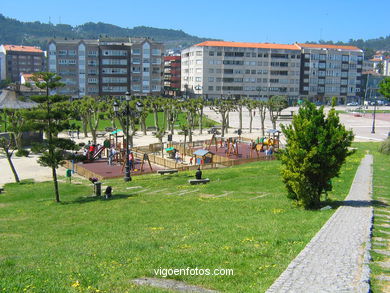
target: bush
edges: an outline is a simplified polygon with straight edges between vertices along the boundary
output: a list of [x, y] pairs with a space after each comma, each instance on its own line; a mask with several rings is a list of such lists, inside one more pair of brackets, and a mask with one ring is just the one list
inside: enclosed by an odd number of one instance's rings
[[30, 152], [27, 150], [21, 149], [22, 150], [18, 150], [15, 154], [17, 157], [21, 157], [25, 156], [23, 157], [28, 157]]
[[331, 190], [332, 186], [331, 181], [332, 178], [338, 176], [339, 171], [347, 156], [353, 153], [348, 149], [353, 139], [353, 135], [351, 131], [347, 131], [344, 126], [340, 124], [338, 115], [333, 108], [326, 118], [321, 106], [318, 110], [315, 105], [307, 102], [304, 106], [300, 108], [298, 114], [293, 117], [292, 124], [287, 126], [282, 125], [282, 129], [287, 141], [285, 149], [280, 152], [280, 157], [282, 164], [282, 176], [288, 192], [288, 197], [295, 200], [306, 208], [318, 208], [320, 205], [321, 194]]
[[384, 154], [389, 155], [390, 155], [390, 137], [389, 137], [384, 141], [382, 142], [378, 150], [380, 150], [378, 151]]

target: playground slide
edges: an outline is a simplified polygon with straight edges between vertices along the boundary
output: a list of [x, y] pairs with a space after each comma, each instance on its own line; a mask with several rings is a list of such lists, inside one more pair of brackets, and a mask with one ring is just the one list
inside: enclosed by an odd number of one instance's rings
[[101, 146], [100, 149], [97, 150], [93, 156], [93, 158], [91, 159], [95, 160], [102, 152], [105, 148], [104, 146]]

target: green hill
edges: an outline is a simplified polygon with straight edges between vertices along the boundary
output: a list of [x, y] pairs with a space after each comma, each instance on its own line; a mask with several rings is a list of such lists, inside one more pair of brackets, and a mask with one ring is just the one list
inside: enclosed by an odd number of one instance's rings
[[[132, 28], [125, 28], [110, 24], [100, 22], [96, 23], [90, 22], [77, 26], [73, 26], [66, 24], [53, 24], [42, 23], [38, 21], [32, 22], [22, 22], [18, 20], [10, 18], [0, 14], [0, 44], [30, 45], [39, 46], [44, 48], [48, 39], [55, 37], [59, 38], [92, 39], [96, 39], [103, 35], [107, 35], [113, 37], [149, 37], [157, 41], [164, 43], [167, 49], [178, 48], [184, 48], [210, 39], [189, 35], [181, 30], [165, 29], [143, 26], [139, 26]], [[355, 40], [351, 39], [347, 42], [321, 41], [317, 42], [322, 43], [345, 45], [353, 45], [363, 49], [369, 59], [373, 55], [376, 50], [390, 50], [390, 34], [389, 36], [366, 40], [360, 39]]]
[[38, 21], [34, 22], [23, 22], [6, 17], [0, 13], [0, 44], [32, 45], [44, 47], [47, 40], [54, 37], [61, 38], [73, 38], [96, 39], [103, 35], [107, 35], [113, 37], [149, 37], [157, 41], [164, 43], [166, 48], [173, 48], [186, 47], [196, 43], [202, 42], [210, 39], [193, 36], [186, 33], [181, 30], [165, 29], [156, 28], [144, 26], [139, 26], [132, 28], [125, 28], [110, 24], [100, 22], [96, 23], [90, 22], [77, 26], [73, 26], [66, 24], [50, 24], [42, 23]]

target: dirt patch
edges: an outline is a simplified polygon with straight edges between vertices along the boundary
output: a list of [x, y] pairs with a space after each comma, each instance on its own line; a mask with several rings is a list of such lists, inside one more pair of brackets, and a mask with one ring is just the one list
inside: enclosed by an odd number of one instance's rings
[[169, 279], [149, 278], [140, 278], [132, 280], [132, 282], [140, 286], [147, 286], [164, 289], [171, 290], [179, 292], [185, 292], [206, 293], [217, 293], [218, 291], [203, 288], [199, 286], [191, 285], [184, 282]]

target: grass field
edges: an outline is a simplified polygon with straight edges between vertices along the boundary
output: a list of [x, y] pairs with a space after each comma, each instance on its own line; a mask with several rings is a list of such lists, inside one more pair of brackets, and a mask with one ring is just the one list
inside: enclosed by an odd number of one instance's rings
[[[145, 276], [156, 277], [153, 269], [166, 268], [222, 268], [234, 270], [234, 276], [175, 276], [169, 277], [224, 292], [264, 292], [311, 239], [335, 210], [317, 211], [307, 211], [295, 206], [288, 199], [279, 173], [280, 161], [268, 161], [215, 170], [205, 170], [203, 176], [212, 179], [210, 184], [199, 186], [190, 186], [186, 181], [195, 174], [185, 172], [174, 175], [152, 175], [133, 177], [133, 182], [126, 184], [120, 179], [103, 182], [113, 186], [113, 199], [107, 200], [90, 197], [92, 189], [88, 183], [72, 184], [62, 183], [60, 187], [62, 204], [53, 203], [52, 182], [19, 185], [9, 184], [5, 185], [6, 193], [0, 195], [0, 291], [13, 292], [166, 292], [162, 290], [137, 287], [131, 283], [131, 279]], [[347, 195], [357, 167], [365, 152], [359, 149], [347, 162], [340, 177], [332, 181], [334, 189], [329, 196], [334, 200], [341, 200]]]
[[[373, 244], [372, 248], [375, 249], [390, 251], [390, 235], [386, 234], [380, 231], [390, 232], [390, 228], [387, 226], [390, 220], [376, 215], [390, 215], [390, 211], [389, 207], [390, 203], [390, 177], [389, 173], [390, 163], [390, 156], [382, 154], [377, 151], [379, 144], [364, 143], [365, 147], [367, 147], [374, 156], [374, 164], [373, 197], [376, 202], [374, 206], [374, 215]], [[381, 280], [380, 277], [385, 276], [390, 277], [390, 269], [387, 269], [380, 265], [379, 262], [389, 262], [390, 258], [371, 250], [371, 255], [372, 259], [371, 266], [372, 273], [371, 277], [372, 292], [381, 292], [385, 293], [390, 291], [390, 282]], [[375, 240], [378, 238], [386, 239], [383, 242]], [[378, 245], [378, 243], [385, 243], [387, 246]]]

